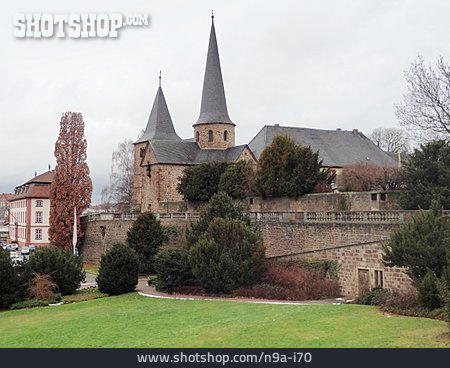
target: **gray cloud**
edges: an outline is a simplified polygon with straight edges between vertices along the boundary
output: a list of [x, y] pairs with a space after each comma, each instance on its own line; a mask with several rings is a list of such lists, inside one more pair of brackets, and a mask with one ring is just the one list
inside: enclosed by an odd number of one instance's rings
[[[88, 159], [94, 184], [94, 201], [98, 201], [101, 188], [107, 185], [112, 151], [123, 139], [135, 137], [145, 126], [157, 87], [159, 69], [163, 69], [163, 87], [177, 132], [184, 139], [193, 135], [192, 125], [198, 117], [210, 22], [210, 10], [214, 8], [217, 34], [230, 116], [237, 125], [237, 143], [246, 143], [267, 123], [334, 129], [359, 129], [366, 133], [379, 126], [397, 126], [393, 104], [399, 101], [405, 91], [403, 72], [420, 53], [431, 64], [440, 54], [450, 61], [449, 32], [450, 3], [446, 1], [331, 1], [195, 1], [144, 1], [112, 2], [72, 1], [60, 2], [43, 0], [38, 3], [31, 1], [20, 1], [4, 5], [0, 17], [2, 52], [0, 56], [0, 102], [3, 162], [0, 192], [7, 192], [30, 178], [35, 171], [45, 171], [49, 162], [54, 165], [53, 151], [58, 132], [60, 115], [67, 110], [83, 112], [88, 143]], [[12, 15], [18, 12], [48, 12], [53, 14], [91, 12], [148, 13], [151, 17], [151, 27], [122, 28], [119, 39], [95, 39], [85, 40], [63, 39], [17, 39], [12, 36]]]

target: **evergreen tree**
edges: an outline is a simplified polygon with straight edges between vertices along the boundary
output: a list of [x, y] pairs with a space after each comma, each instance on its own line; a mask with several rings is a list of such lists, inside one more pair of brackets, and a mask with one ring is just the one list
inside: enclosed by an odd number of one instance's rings
[[448, 260], [447, 255], [450, 250], [450, 218], [447, 216], [443, 216], [438, 201], [433, 201], [431, 211], [425, 211], [415, 216], [412, 220], [405, 223], [401, 227], [391, 234], [390, 238], [387, 243], [383, 248], [384, 252], [383, 259], [384, 263], [388, 266], [392, 266], [405, 267], [409, 276], [418, 284], [422, 281], [429, 270], [434, 273], [439, 279], [448, 265]]
[[190, 201], [208, 201], [219, 189], [219, 184], [221, 176], [226, 170], [228, 168], [229, 164], [225, 162], [212, 162], [190, 167], [186, 169], [177, 186], [178, 192], [183, 195], [183, 199]]
[[438, 294], [438, 290], [436, 284], [436, 277], [432, 271], [428, 270], [424, 278], [419, 285], [419, 301], [422, 306], [423, 307], [430, 310], [436, 309], [441, 306]]
[[[55, 174], [50, 191], [50, 220], [49, 237], [52, 245], [65, 248], [72, 248], [72, 242], [74, 219], [74, 208], [76, 207], [78, 225], [82, 212], [89, 207], [91, 201], [92, 183], [89, 174], [89, 168], [86, 161], [87, 146], [87, 142], [84, 136], [84, 124], [82, 114], [78, 113], [67, 112], [62, 115], [59, 135], [55, 145], [55, 151], [56, 163]], [[82, 235], [81, 226], [77, 226], [77, 233], [79, 239]]]
[[117, 295], [133, 291], [138, 283], [138, 274], [139, 266], [137, 253], [130, 247], [124, 244], [116, 243], [101, 257], [98, 277], [97, 280], [99, 291], [111, 295]]
[[217, 218], [232, 219], [238, 219], [243, 221], [247, 224], [251, 224], [247, 215], [243, 212], [244, 208], [238, 204], [234, 204], [230, 196], [220, 191], [211, 198], [206, 209], [200, 213], [200, 217], [198, 221], [191, 223], [186, 232], [187, 244], [188, 248], [195, 244], [203, 233], [208, 229], [210, 222]]
[[403, 208], [408, 210], [429, 209], [433, 199], [438, 199], [445, 209], [450, 209], [450, 141], [439, 140], [433, 141], [425, 145], [421, 145], [420, 149], [416, 150], [412, 155], [409, 163], [405, 169], [402, 181], [406, 187], [400, 192], [400, 203]]
[[215, 218], [209, 225], [207, 231], [202, 235], [197, 243], [189, 249], [189, 261], [191, 265], [193, 274], [197, 277], [201, 285], [207, 292], [218, 293], [228, 293], [242, 286], [249, 286], [259, 281], [265, 269], [265, 255], [260, 232], [243, 221], [234, 219]]
[[155, 215], [149, 212], [145, 212], [140, 214], [132, 226], [127, 233], [127, 243], [137, 252], [139, 260], [139, 269], [140, 273], [148, 274], [154, 272], [154, 257], [158, 250], [167, 239], [167, 235], [165, 234], [164, 229], [159, 220], [156, 219]]
[[218, 190], [226, 193], [233, 198], [242, 199], [247, 197], [253, 194], [254, 190], [254, 173], [253, 166], [250, 162], [241, 160], [235, 163], [229, 165], [225, 172], [221, 176], [219, 182]]
[[315, 189], [316, 184], [324, 180], [331, 181], [332, 177], [328, 171], [321, 171], [322, 160], [319, 160], [318, 152], [314, 153], [310, 147], [305, 147], [298, 145], [288, 136], [276, 136], [273, 141], [262, 153], [259, 161], [256, 181], [256, 185], [262, 197], [269, 197], [267, 196], [280, 197], [284, 196], [291, 197], [297, 197], [311, 192]]
[[8, 251], [5, 250], [0, 247], [0, 310], [8, 307], [12, 304], [16, 302], [21, 299], [21, 285], [19, 277], [17, 270], [13, 265]]

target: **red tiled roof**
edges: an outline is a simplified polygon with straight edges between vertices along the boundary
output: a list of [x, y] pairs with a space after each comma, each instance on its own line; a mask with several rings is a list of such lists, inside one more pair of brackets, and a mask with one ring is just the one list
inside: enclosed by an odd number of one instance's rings
[[25, 183], [24, 186], [25, 184], [38, 183], [51, 183], [53, 180], [55, 173], [54, 171], [49, 171], [42, 174], [36, 176]]

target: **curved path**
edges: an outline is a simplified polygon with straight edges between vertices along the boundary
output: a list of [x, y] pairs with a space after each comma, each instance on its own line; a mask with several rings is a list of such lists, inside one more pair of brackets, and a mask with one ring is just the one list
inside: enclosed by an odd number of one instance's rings
[[345, 304], [346, 300], [343, 298], [328, 299], [320, 300], [296, 301], [275, 300], [259, 299], [254, 299], [242, 297], [218, 297], [195, 295], [176, 294], [172, 295], [162, 292], [157, 291], [155, 288], [147, 285], [147, 278], [139, 278], [138, 284], [136, 289], [141, 296], [162, 299], [192, 300], [215, 300], [233, 302], [245, 302], [263, 304], [276, 304], [299, 305], [328, 304]]

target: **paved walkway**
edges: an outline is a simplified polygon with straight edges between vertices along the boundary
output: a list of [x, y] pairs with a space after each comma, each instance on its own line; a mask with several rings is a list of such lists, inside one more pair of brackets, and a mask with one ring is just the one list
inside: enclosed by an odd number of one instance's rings
[[319, 300], [297, 301], [275, 300], [259, 299], [255, 299], [240, 297], [219, 297], [196, 295], [175, 294], [171, 295], [164, 292], [159, 292], [153, 287], [147, 286], [147, 278], [139, 278], [137, 289], [138, 293], [142, 296], [161, 299], [191, 300], [215, 300], [233, 302], [245, 302], [263, 304], [276, 304], [299, 305], [329, 304], [345, 304], [346, 300], [342, 298], [329, 299]]
[[[296, 301], [276, 300], [258, 299], [254, 299], [242, 297], [219, 297], [196, 295], [178, 294], [168, 295], [167, 293], [158, 291], [153, 287], [147, 286], [147, 277], [139, 277], [138, 284], [136, 289], [141, 296], [162, 299], [187, 300], [208, 300], [210, 301], [215, 300], [233, 302], [245, 302], [263, 304], [275, 304], [298, 305], [330, 304], [345, 304], [346, 300], [343, 298], [328, 299], [320, 300]], [[86, 281], [80, 285], [80, 289], [83, 289], [97, 286], [95, 279], [97, 275], [90, 273], [86, 273]]]

